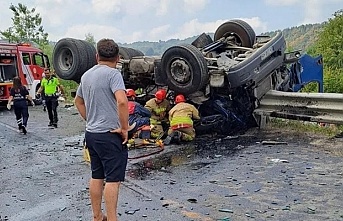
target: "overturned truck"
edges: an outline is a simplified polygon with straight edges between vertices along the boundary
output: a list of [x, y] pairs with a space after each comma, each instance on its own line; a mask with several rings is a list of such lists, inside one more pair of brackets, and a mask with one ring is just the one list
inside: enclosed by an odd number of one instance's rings
[[[127, 88], [142, 89], [143, 92], [141, 96], [142, 102], [150, 97], [155, 90], [160, 87], [168, 88], [170, 100], [176, 94], [182, 94], [186, 96], [188, 101], [196, 105], [201, 115], [202, 119], [194, 125], [198, 134], [212, 132], [228, 135], [240, 132], [257, 125], [253, 115], [254, 109], [258, 107], [260, 101], [269, 90], [290, 91], [298, 90], [303, 86], [300, 75], [305, 71], [299, 60], [302, 55], [298, 51], [285, 53], [286, 43], [281, 32], [272, 37], [268, 36], [257, 36], [251, 26], [242, 20], [231, 20], [219, 26], [215, 32], [213, 40], [209, 35], [203, 33], [190, 44], [172, 46], [165, 51], [162, 56], [146, 56], [140, 51], [132, 48], [120, 47], [119, 53], [121, 58], [117, 68], [120, 69]], [[57, 75], [63, 79], [79, 82], [83, 73], [96, 64], [94, 46], [85, 41], [65, 37], [56, 43], [53, 54], [53, 65]], [[319, 60], [313, 63], [321, 65], [321, 58], [315, 58]]]

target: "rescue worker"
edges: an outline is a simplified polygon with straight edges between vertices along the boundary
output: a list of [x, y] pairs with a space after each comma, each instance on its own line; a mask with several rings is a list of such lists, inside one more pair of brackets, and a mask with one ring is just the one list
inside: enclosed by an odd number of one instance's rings
[[27, 100], [29, 100], [33, 106], [35, 105], [28, 91], [25, 86], [22, 85], [20, 77], [14, 77], [13, 80], [13, 86], [10, 90], [10, 96], [8, 102], [7, 107], [10, 111], [12, 102], [13, 101], [14, 110], [16, 117], [18, 127], [20, 132], [24, 134], [28, 133], [26, 129], [29, 116]]
[[151, 113], [150, 123], [151, 127], [151, 138], [157, 138], [163, 135], [164, 131], [163, 124], [168, 124], [168, 121], [167, 114], [170, 109], [170, 104], [166, 97], [167, 92], [163, 89], [159, 89], [155, 94], [155, 98], [153, 98], [146, 102], [145, 106]]
[[44, 90], [44, 93], [49, 120], [49, 124], [48, 125], [49, 127], [53, 126], [53, 127], [57, 128], [58, 116], [57, 112], [58, 100], [59, 93], [63, 94], [63, 89], [59, 82], [58, 78], [54, 76], [50, 73], [50, 68], [45, 68], [44, 70], [45, 78], [42, 79], [40, 88], [38, 89], [37, 94], [40, 95]]
[[200, 120], [199, 111], [191, 104], [187, 103], [185, 98], [181, 93], [175, 97], [175, 106], [169, 111], [169, 115], [170, 127], [168, 131], [168, 137], [164, 140], [164, 144], [169, 145], [172, 141], [176, 142], [183, 141], [192, 141], [195, 137], [195, 131], [193, 125], [193, 120]]
[[[133, 125], [136, 121], [136, 125], [133, 131], [133, 133], [134, 133], [146, 127], [148, 128], [150, 133], [150, 120], [151, 114], [149, 110], [137, 102], [135, 101], [136, 95], [135, 91], [132, 89], [127, 89], [126, 91], [126, 95], [128, 99], [129, 119], [129, 125]], [[149, 139], [151, 135], [147, 135], [143, 138], [145, 139]]]

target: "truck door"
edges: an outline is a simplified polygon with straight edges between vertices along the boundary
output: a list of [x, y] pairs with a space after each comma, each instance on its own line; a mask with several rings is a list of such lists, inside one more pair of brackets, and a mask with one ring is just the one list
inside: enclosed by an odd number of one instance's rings
[[49, 63], [48, 58], [45, 54], [38, 52], [33, 54], [33, 63], [32, 65], [34, 78], [37, 80], [40, 80], [45, 67], [50, 67]]
[[40, 79], [42, 74], [44, 71], [45, 64], [44, 57], [42, 53], [34, 53], [33, 56], [33, 65], [32, 65], [35, 70], [36, 70], [34, 74], [35, 79]]
[[22, 71], [20, 72], [20, 76], [24, 85], [31, 84], [32, 82], [31, 72], [29, 66], [31, 65], [32, 61], [31, 56], [29, 52], [22, 52], [21, 54], [22, 60], [22, 64], [24, 64], [20, 67], [22, 67]]
[[44, 58], [45, 66], [46, 68], [50, 68], [50, 64], [49, 59], [47, 55], [43, 54]]
[[26, 82], [27, 85], [31, 85], [33, 84], [35, 80], [41, 80], [42, 74], [44, 72], [44, 68], [46, 65], [46, 59], [44, 54], [39, 52], [22, 52], [21, 54], [23, 62], [23, 77], [25, 78]]

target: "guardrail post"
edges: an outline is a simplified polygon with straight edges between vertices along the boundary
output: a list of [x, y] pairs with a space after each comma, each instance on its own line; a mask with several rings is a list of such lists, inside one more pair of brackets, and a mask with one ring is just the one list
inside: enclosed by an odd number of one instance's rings
[[254, 114], [254, 117], [257, 123], [259, 128], [262, 129], [266, 128], [267, 122], [267, 116], [266, 116], [262, 114]]

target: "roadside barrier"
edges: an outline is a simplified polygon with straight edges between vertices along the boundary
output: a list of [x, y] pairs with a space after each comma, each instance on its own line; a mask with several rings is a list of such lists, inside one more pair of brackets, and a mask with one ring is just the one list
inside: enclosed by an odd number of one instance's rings
[[343, 124], [343, 94], [333, 93], [311, 93], [289, 92], [284, 92], [271, 90], [262, 98], [258, 104], [258, 108], [253, 111], [258, 124], [262, 129], [265, 125], [266, 121], [266, 117], [270, 116], [271, 117], [282, 118], [296, 120], [325, 123]]

